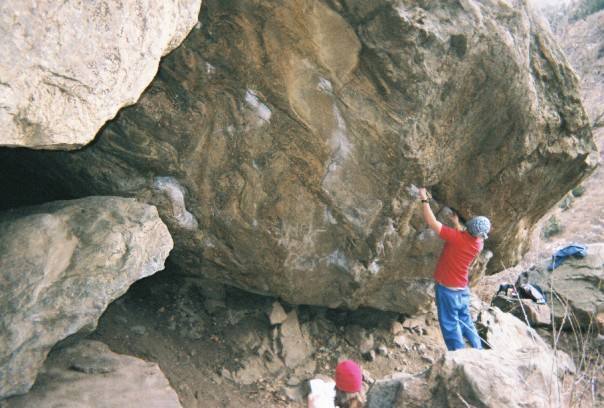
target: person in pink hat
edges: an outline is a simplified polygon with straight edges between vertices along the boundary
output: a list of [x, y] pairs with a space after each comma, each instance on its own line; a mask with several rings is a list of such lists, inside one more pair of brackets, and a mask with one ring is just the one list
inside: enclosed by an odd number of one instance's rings
[[366, 400], [363, 390], [362, 377], [362, 369], [357, 363], [351, 360], [345, 360], [338, 363], [335, 372], [335, 400], [328, 404], [324, 401], [320, 401], [316, 395], [310, 394], [308, 401], [308, 408], [336, 407], [341, 408], [364, 408]]
[[343, 408], [362, 408], [365, 403], [365, 398], [362, 386], [362, 369], [357, 363], [351, 360], [343, 360], [336, 367], [335, 379], [336, 385], [336, 406]]

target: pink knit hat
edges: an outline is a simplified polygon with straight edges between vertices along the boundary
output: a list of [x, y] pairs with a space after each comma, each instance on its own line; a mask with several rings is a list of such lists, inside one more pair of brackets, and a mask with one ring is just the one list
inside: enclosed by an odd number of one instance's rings
[[360, 392], [362, 389], [362, 370], [358, 364], [351, 360], [344, 360], [337, 364], [335, 376], [336, 388], [344, 392], [353, 393]]

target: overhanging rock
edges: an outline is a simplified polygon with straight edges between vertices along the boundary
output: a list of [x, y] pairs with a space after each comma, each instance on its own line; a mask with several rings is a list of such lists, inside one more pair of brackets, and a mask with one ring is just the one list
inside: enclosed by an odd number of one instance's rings
[[76, 196], [93, 193], [137, 196], [158, 206], [175, 239], [174, 261], [189, 273], [195, 273], [255, 292], [278, 295], [287, 302], [349, 307], [366, 306], [413, 313], [428, 303], [431, 275], [442, 244], [425, 229], [417, 202], [410, 192], [421, 183], [430, 187], [438, 202], [455, 207], [465, 216], [482, 214], [491, 218], [494, 228], [487, 245], [494, 253], [489, 269], [496, 270], [516, 263], [527, 248], [531, 227], [546, 211], [595, 167], [595, 150], [586, 115], [580, 101], [576, 77], [547, 30], [523, 1], [491, 2], [396, 2], [383, 0], [328, 2], [295, 0], [222, 2], [206, 1], [200, 15], [201, 26], [164, 60], [155, 80], [136, 105], [121, 112], [117, 119], [105, 127], [94, 144], [76, 153], [3, 153], [2, 162], [37, 167], [53, 184], [65, 186]]

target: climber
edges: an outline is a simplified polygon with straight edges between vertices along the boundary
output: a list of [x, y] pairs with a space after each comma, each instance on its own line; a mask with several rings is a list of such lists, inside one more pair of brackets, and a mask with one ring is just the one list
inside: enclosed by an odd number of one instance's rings
[[[366, 400], [362, 385], [362, 369], [357, 363], [351, 360], [345, 360], [338, 363], [335, 372], [335, 384], [331, 381], [325, 382], [321, 380], [311, 380], [311, 392], [308, 398], [308, 408], [332, 408], [336, 407], [343, 408], [364, 408]], [[314, 381], [320, 384], [315, 391], [312, 388]]]
[[451, 228], [438, 221], [431, 210], [428, 193], [425, 188], [420, 188], [419, 197], [422, 203], [422, 211], [425, 222], [445, 243], [434, 273], [435, 287], [435, 297], [439, 323], [444, 340], [448, 350], [457, 350], [465, 347], [464, 337], [468, 340], [472, 347], [482, 349], [480, 338], [474, 326], [469, 310], [468, 268], [472, 261], [483, 248], [483, 242], [488, 236], [491, 226], [490, 221], [485, 216], [478, 216], [471, 219], [466, 223], [467, 231], [464, 231], [456, 212], [452, 212], [450, 218], [456, 228]]

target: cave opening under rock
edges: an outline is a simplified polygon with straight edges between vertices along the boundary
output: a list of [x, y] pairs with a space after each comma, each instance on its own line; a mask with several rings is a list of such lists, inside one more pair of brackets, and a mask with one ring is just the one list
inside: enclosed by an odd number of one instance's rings
[[0, 173], [3, 185], [3, 193], [0, 199], [0, 211], [26, 206], [36, 205], [52, 201], [79, 198], [68, 187], [53, 179], [49, 171], [45, 171], [43, 164], [39, 163], [36, 153], [22, 148], [0, 148]]

